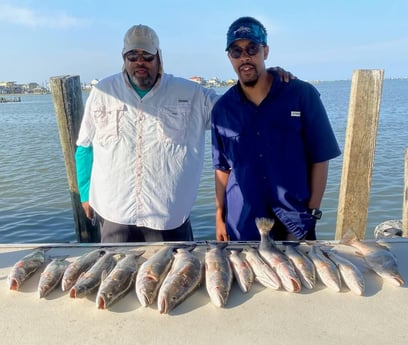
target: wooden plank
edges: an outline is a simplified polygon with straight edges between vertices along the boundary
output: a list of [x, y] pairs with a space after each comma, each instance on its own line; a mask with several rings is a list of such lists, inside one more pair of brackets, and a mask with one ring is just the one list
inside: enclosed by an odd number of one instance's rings
[[357, 236], [361, 239], [365, 238], [372, 173], [379, 116], [380, 104], [384, 74], [384, 70], [357, 70], [353, 73], [351, 89], [347, 128], [345, 142], [342, 176], [340, 188], [336, 230], [336, 239], [340, 239], [348, 229], [353, 229]]
[[403, 204], [402, 211], [402, 223], [403, 237], [408, 237], [408, 148], [406, 148], [405, 153], [405, 167], [404, 172], [405, 170], [404, 181]]
[[54, 104], [61, 144], [66, 167], [69, 188], [73, 210], [76, 236], [79, 242], [99, 242], [99, 235], [98, 231], [86, 217], [81, 204], [77, 184], [75, 158], [76, 142], [78, 135], [84, 107], [83, 106], [82, 93], [79, 76], [60, 76], [50, 78], [50, 83]]

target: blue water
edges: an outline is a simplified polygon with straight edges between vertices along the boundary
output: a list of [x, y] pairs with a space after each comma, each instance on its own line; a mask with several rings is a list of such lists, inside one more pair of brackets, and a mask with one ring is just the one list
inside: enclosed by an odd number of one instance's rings
[[[22, 95], [22, 103], [12, 103], [0, 104], [0, 243], [55, 243], [76, 241], [73, 216], [64, 163], [51, 95]], [[402, 213], [405, 150], [408, 145], [408, 80], [384, 80], [380, 116], [371, 189], [371, 195], [367, 223], [366, 238], [373, 238], [373, 229], [380, 222], [390, 219], [401, 219]], [[214, 187], [210, 148], [210, 136], [207, 132], [205, 163], [198, 197], [192, 212], [191, 219], [196, 239], [214, 239]], [[325, 105], [341, 148], [343, 148], [346, 128], [351, 82], [347, 81], [335, 81], [316, 84]], [[319, 239], [333, 239], [335, 234], [339, 187], [342, 167], [342, 156], [331, 161], [327, 188], [322, 205], [324, 215], [317, 228]], [[226, 90], [220, 88], [217, 92], [221, 93]]]

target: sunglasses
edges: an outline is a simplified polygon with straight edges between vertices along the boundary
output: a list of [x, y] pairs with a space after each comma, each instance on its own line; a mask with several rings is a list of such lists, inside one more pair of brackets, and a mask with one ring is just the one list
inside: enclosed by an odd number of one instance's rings
[[241, 58], [242, 55], [244, 51], [249, 56], [254, 56], [258, 54], [260, 46], [260, 44], [253, 43], [249, 43], [245, 48], [239, 47], [241, 46], [235, 45], [231, 46], [228, 50], [229, 54], [232, 58], [237, 59]]
[[141, 53], [139, 53], [135, 51], [131, 51], [125, 55], [129, 62], [135, 62], [139, 60], [139, 58], [141, 58], [143, 62], [152, 62], [154, 59], [156, 55], [155, 54], [151, 54], [144, 51]]

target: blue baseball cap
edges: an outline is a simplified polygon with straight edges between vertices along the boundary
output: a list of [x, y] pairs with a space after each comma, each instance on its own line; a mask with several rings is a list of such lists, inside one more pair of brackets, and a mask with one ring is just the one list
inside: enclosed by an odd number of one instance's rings
[[247, 39], [258, 44], [267, 45], [267, 35], [265, 27], [257, 20], [251, 17], [241, 17], [232, 23], [229, 28], [227, 34], [227, 41], [226, 50], [228, 50], [231, 44], [236, 41], [242, 39]]

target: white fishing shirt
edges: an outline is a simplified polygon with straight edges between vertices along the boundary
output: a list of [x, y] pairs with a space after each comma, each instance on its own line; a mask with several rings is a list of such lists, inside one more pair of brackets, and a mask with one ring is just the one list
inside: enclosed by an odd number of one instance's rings
[[93, 209], [104, 218], [112, 222], [123, 224], [132, 224], [159, 230], [173, 229], [183, 224], [188, 218], [197, 195], [204, 155], [205, 131], [210, 128], [212, 108], [218, 98], [214, 90], [204, 88], [194, 82], [164, 74], [151, 91], [141, 98], [133, 89], [123, 72], [100, 81], [92, 90], [87, 100], [77, 143], [78, 146], [93, 147], [93, 162], [90, 186], [89, 202]]

